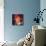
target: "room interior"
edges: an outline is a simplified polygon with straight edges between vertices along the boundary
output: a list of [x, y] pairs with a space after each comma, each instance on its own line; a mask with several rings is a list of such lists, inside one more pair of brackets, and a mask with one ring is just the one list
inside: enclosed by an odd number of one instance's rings
[[[46, 5], [45, 7], [46, 3], [46, 0], [0, 0], [0, 46], [46, 46], [46, 15], [45, 17], [46, 13]], [[20, 18], [21, 21], [17, 24], [16, 23], [16, 19], [17, 21], [17, 23]], [[16, 18], [16, 16], [21, 17], [17, 19]], [[14, 16], [12, 19], [13, 14]], [[34, 20], [35, 18], [35, 22]], [[44, 11], [44, 12], [43, 13], [43, 11]], [[40, 12], [40, 13], [39, 14], [39, 12]], [[14, 19], [13, 20], [13, 18], [14, 18]], [[38, 18], [38, 19], [37, 20], [37, 18]]]

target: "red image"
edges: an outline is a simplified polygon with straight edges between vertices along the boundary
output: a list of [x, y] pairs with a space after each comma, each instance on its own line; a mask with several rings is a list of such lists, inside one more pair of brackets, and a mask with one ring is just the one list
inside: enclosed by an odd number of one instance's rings
[[24, 23], [24, 21], [23, 14], [12, 14], [12, 25], [23, 25]]

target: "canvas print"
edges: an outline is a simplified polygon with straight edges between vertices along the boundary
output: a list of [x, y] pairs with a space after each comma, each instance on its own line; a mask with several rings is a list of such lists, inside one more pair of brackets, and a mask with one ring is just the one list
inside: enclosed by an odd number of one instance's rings
[[24, 23], [24, 15], [22, 14], [12, 14], [12, 25], [23, 25]]

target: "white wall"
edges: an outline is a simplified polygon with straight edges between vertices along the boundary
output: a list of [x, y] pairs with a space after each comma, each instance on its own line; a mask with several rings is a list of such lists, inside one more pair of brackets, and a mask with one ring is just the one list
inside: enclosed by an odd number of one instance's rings
[[[40, 7], [41, 11], [44, 9], [46, 9], [46, 0], [40, 0]], [[43, 23], [41, 20], [40, 24], [44, 26], [46, 26], [46, 11], [44, 11], [43, 14], [42, 18], [43, 16]]]
[[0, 1], [0, 42], [4, 41], [4, 7], [3, 9], [4, 3], [3, 2], [5, 1], [1, 0]]

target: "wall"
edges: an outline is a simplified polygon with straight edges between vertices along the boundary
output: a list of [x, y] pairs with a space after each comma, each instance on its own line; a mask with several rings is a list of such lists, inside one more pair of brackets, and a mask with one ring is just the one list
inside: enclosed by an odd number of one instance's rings
[[[34, 17], [38, 16], [34, 13], [37, 12], [40, 10], [40, 0], [4, 0], [4, 6], [5, 4], [4, 9], [4, 36], [5, 40], [10, 41], [17, 41], [21, 38], [23, 37], [31, 30], [32, 26], [33, 25], [37, 23], [33, 22]], [[12, 13], [20, 13], [24, 14], [24, 25], [22, 26], [13, 26], [12, 23]]]
[[0, 42], [4, 41], [4, 7], [3, 9], [4, 4], [3, 1], [5, 0], [0, 0]]
[[[41, 0], [40, 3], [40, 7], [41, 11], [44, 9], [46, 9], [46, 0]], [[41, 20], [40, 25], [46, 26], [46, 11], [44, 11], [42, 16], [43, 18], [43, 23]]]

